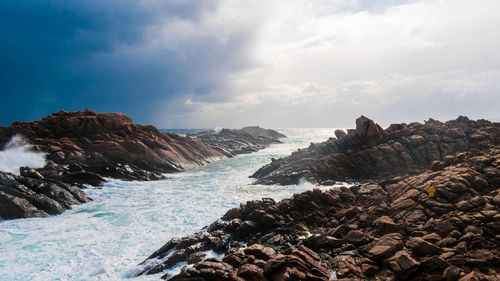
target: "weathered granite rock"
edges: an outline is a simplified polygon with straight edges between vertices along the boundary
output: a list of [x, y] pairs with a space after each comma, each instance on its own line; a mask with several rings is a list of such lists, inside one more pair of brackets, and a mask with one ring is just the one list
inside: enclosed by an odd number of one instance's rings
[[[147, 259], [137, 274], [151, 274], [170, 268], [194, 253], [212, 250], [225, 256], [221, 259], [212, 259], [195, 262], [192, 267], [186, 267], [169, 280], [447, 280], [497, 280], [500, 273], [500, 207], [496, 199], [500, 192], [500, 147], [492, 147], [487, 149], [474, 149], [455, 157], [453, 163], [437, 171], [429, 169], [414, 175], [398, 176], [376, 182], [368, 182], [348, 188], [338, 187], [323, 191], [316, 189], [298, 194], [279, 202], [269, 199], [251, 201], [229, 211], [220, 219], [196, 234], [185, 238], [171, 240]], [[458, 207], [457, 202], [468, 201], [471, 206], [465, 210]], [[432, 184], [436, 187], [435, 197], [429, 197], [427, 191]]]
[[278, 140], [287, 136], [270, 129], [264, 129], [257, 126], [252, 127], [245, 127], [241, 129], [223, 129], [219, 132], [211, 131], [207, 131], [194, 134], [188, 134], [188, 137], [198, 140], [204, 143], [208, 146], [220, 152], [229, 157], [239, 154], [251, 153], [262, 149], [274, 143], [282, 143]]
[[119, 113], [97, 113], [88, 109], [83, 112], [70, 112], [60, 111], [37, 121], [29, 122], [14, 122], [8, 127], [0, 127], [0, 147], [7, 143], [13, 135], [21, 135], [29, 140], [34, 150], [47, 152], [48, 164], [42, 169], [38, 170], [43, 176], [76, 185], [87, 184], [96, 185], [103, 181], [102, 177], [109, 177], [127, 180], [151, 180], [163, 178], [162, 173], [181, 171], [190, 166], [202, 165], [224, 155], [198, 141], [173, 134], [159, 132], [155, 127], [135, 124], [126, 115]]
[[10, 219], [36, 217], [45, 217], [62, 213], [65, 209], [69, 209], [73, 205], [89, 202], [91, 199], [86, 196], [82, 191], [65, 183], [43, 178], [43, 176], [28, 168], [24, 168], [25, 174], [20, 176], [0, 171], [0, 219]]
[[312, 144], [307, 148], [299, 150], [286, 157], [273, 161], [261, 168], [251, 176], [260, 184], [296, 184], [302, 179], [321, 184], [336, 181], [341, 181], [371, 179], [380, 179], [397, 175], [410, 174], [425, 170], [432, 166], [433, 170], [439, 170], [456, 162], [462, 157], [459, 153], [477, 149], [483, 149], [500, 144], [500, 124], [483, 120], [474, 121], [462, 116], [455, 120], [449, 121], [444, 123], [431, 119], [422, 124], [418, 123], [402, 124], [393, 124], [384, 130], [370, 119], [363, 116], [356, 120], [356, 130], [348, 130], [348, 134], [344, 136], [343, 131], [336, 131], [337, 139], [333, 138], [318, 144]]

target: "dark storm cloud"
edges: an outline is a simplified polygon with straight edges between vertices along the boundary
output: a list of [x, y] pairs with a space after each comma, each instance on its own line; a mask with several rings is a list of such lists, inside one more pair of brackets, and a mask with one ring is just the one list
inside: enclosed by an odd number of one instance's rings
[[159, 98], [166, 98], [177, 93], [203, 93], [215, 90], [218, 81], [223, 79], [225, 72], [244, 63], [237, 52], [244, 45], [245, 33], [230, 37], [224, 42], [210, 36], [201, 36], [181, 42], [173, 49], [160, 46], [149, 47], [148, 30], [171, 20], [182, 20], [196, 23], [203, 14], [211, 11], [217, 5], [214, 1], [32, 1], [0, 1], [0, 32], [1, 36], [0, 53], [0, 92], [2, 96], [0, 115], [0, 125], [6, 125], [15, 120], [28, 120], [37, 119], [57, 110], [79, 110], [89, 107], [99, 111], [120, 111], [130, 115], [138, 122], [149, 122], [149, 113], [156, 110]]

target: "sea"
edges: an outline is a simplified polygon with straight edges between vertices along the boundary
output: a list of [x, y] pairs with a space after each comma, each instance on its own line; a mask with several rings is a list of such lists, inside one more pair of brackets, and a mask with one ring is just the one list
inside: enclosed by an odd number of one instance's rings
[[[160, 276], [166, 273], [174, 273], [181, 268], [173, 268], [158, 274], [129, 279], [139, 269], [138, 264], [172, 238], [193, 234], [220, 217], [229, 209], [238, 206], [246, 201], [264, 198], [271, 198], [278, 200], [289, 197], [293, 194], [315, 188], [314, 184], [304, 181], [297, 185], [284, 186], [272, 185], [254, 185], [250, 175], [273, 158], [283, 157], [296, 150], [327, 139], [334, 136], [335, 128], [322, 128], [292, 129], [275, 129], [289, 137], [282, 139], [283, 144], [274, 144], [260, 151], [217, 161], [202, 167], [180, 173], [168, 174], [165, 180], [145, 182], [137, 181], [125, 181], [110, 179], [101, 187], [89, 187], [84, 190], [94, 201], [74, 207], [63, 214], [46, 218], [33, 218], [0, 221], [0, 280], [6, 281], [23, 280], [159, 280]], [[173, 130], [161, 130], [183, 135], [194, 132], [198, 132], [203, 129], [177, 129]]]

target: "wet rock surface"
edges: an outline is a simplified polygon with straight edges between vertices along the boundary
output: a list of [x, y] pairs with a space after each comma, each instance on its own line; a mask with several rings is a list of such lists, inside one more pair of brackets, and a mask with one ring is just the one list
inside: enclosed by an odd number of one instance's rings
[[20, 169], [20, 176], [0, 172], [0, 218], [7, 219], [34, 217], [42, 217], [61, 213], [72, 205], [90, 201], [81, 190], [71, 186], [85, 187], [84, 185], [98, 186], [106, 180], [102, 177], [108, 177], [126, 180], [156, 180], [164, 178], [164, 173], [181, 171], [193, 166], [200, 166], [225, 156], [221, 153], [196, 140], [158, 131], [155, 127], [135, 124], [126, 115], [119, 113], [97, 113], [87, 109], [86, 111], [70, 112], [61, 111], [37, 121], [29, 122], [14, 122], [8, 127], [0, 127], [0, 147], [4, 147], [13, 136], [19, 135], [28, 141], [34, 151], [45, 152], [47, 160], [45, 167], [34, 170], [26, 167]]
[[60, 111], [37, 121], [29, 122], [14, 122], [8, 127], [0, 127], [0, 147], [4, 147], [13, 136], [20, 135], [28, 141], [34, 151], [46, 152], [47, 160], [45, 166], [36, 170], [25, 167], [20, 169], [20, 176], [2, 173], [3, 177], [10, 179], [0, 183], [0, 217], [6, 219], [33, 217], [42, 217], [55, 214], [59, 214], [72, 205], [90, 201], [82, 191], [71, 186], [83, 187], [87, 185], [97, 186], [105, 182], [104, 176], [125, 180], [156, 180], [164, 178], [164, 173], [178, 172], [194, 166], [200, 166], [221, 158], [259, 150], [285, 136], [275, 131], [254, 127], [247, 127], [240, 130], [231, 130], [223, 129], [219, 134], [205, 133], [190, 137], [182, 137], [176, 134], [162, 133], [152, 126], [134, 124], [130, 118], [120, 113], [98, 113], [88, 109], [83, 112], [72, 112]]
[[287, 137], [280, 133], [270, 129], [264, 129], [257, 126], [247, 127], [240, 129], [223, 129], [219, 132], [211, 131], [202, 132], [195, 134], [189, 134], [188, 137], [198, 140], [229, 157], [239, 154], [251, 153], [262, 149], [274, 143], [280, 143], [279, 139]]
[[[326, 190], [314, 189], [277, 202], [271, 199], [251, 201], [229, 211], [220, 219], [192, 236], [173, 239], [154, 253], [141, 265], [137, 275], [159, 273], [181, 262], [190, 261], [176, 276], [163, 275], [163, 279], [176, 280], [396, 280], [499, 280], [500, 263], [500, 149], [497, 145], [481, 150], [471, 150], [448, 157], [446, 166], [438, 170], [428, 169], [414, 175], [388, 177], [382, 180], [367, 182], [349, 187], [337, 187]], [[224, 257], [196, 260], [188, 257], [202, 255], [211, 249]], [[435, 186], [435, 195], [431, 198], [427, 192], [430, 186]], [[373, 136], [378, 130], [367, 131], [366, 136]]]
[[473, 150], [483, 150], [492, 145], [500, 145], [500, 123], [495, 123], [484, 120], [474, 121], [462, 116], [455, 120], [449, 121], [444, 123], [436, 120], [430, 119], [424, 123], [392, 124], [385, 130], [368, 118], [362, 116], [356, 120], [356, 129], [349, 129], [347, 133], [339, 129], [335, 133], [336, 137], [319, 144], [311, 144], [308, 148], [300, 149], [289, 156], [276, 160], [260, 169], [251, 176], [260, 184], [296, 184], [302, 179], [321, 184], [327, 184], [333, 181], [346, 181], [351, 180], [378, 179], [398, 175], [413, 174], [431, 168], [438, 170], [450, 165], [456, 157], [463, 157], [457, 153]]
[[187, 167], [205, 164], [217, 158], [223, 157], [223, 154], [198, 141], [173, 134], [159, 132], [155, 127], [148, 125], [142, 125], [134, 124], [130, 118], [120, 113], [98, 113], [87, 109], [83, 112], [72, 112], [60, 111], [37, 121], [29, 122], [14, 121], [9, 127], [0, 127], [0, 147], [4, 146], [14, 135], [20, 135], [28, 139], [34, 150], [46, 152], [48, 161], [47, 165], [37, 171], [45, 177], [75, 185], [87, 184], [96, 185], [104, 181], [101, 177], [108, 177], [126, 180], [154, 180], [163, 178], [163, 173], [182, 171]]
[[46, 179], [34, 170], [24, 167], [25, 175], [16, 175], [0, 171], [0, 219], [10, 219], [36, 217], [45, 217], [52, 215], [60, 214], [73, 205], [77, 205], [91, 201], [91, 199], [85, 195], [83, 191], [68, 184], [50, 179]]

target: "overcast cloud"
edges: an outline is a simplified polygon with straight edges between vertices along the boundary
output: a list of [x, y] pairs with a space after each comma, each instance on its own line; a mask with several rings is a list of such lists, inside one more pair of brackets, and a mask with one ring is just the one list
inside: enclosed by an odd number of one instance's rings
[[[6, 37], [7, 47], [2, 47], [2, 59], [10, 63], [1, 67], [0, 72], [9, 81], [0, 83], [1, 94], [11, 98], [1, 116], [4, 123], [19, 119], [35, 119], [56, 110], [93, 108], [99, 111], [122, 111], [142, 123], [152, 123], [162, 128], [203, 127], [237, 127], [256, 124], [268, 127], [336, 127], [353, 126], [355, 118], [363, 114], [384, 125], [394, 122], [421, 121], [430, 117], [445, 120], [464, 115], [474, 118], [499, 119], [500, 94], [500, 2], [495, 0], [468, 1], [464, 0], [376, 1], [277, 0], [269, 1], [214, 1], [193, 2], [173, 1], [166, 2], [148, 1], [112, 2], [73, 5], [63, 1], [50, 7], [39, 5], [43, 13], [58, 11], [63, 17], [48, 17], [38, 30], [18, 27], [24, 25], [13, 18], [0, 21], [1, 31], [10, 30], [12, 34]], [[22, 15], [26, 12], [14, 2], [9, 3]], [[56, 34], [50, 37], [40, 36], [54, 29]]]

